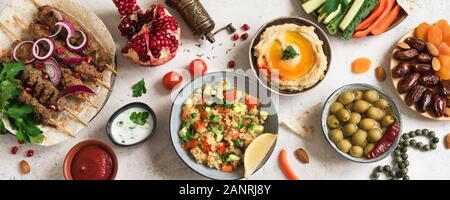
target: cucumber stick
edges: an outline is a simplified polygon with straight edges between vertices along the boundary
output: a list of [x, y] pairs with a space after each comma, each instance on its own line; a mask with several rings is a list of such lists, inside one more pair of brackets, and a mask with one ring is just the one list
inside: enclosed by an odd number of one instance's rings
[[351, 7], [340, 24], [339, 23], [339, 28], [343, 31], [344, 31], [358, 13], [358, 12], [364, 3], [364, 0], [354, 0], [354, 1]]
[[321, 6], [327, 1], [325, 0], [308, 0], [308, 1], [302, 4], [302, 6], [305, 12], [309, 14], [316, 10], [317, 9]]
[[361, 23], [361, 21], [367, 17], [372, 11], [378, 3], [380, 1], [378, 0], [365, 0], [363, 5], [360, 9], [357, 14], [351, 22], [344, 31], [343, 34], [343, 38], [346, 39], [350, 39], [354, 33], [355, 31], [356, 26]]
[[338, 15], [333, 19], [331, 21], [327, 26], [327, 29], [329, 33], [333, 35], [337, 33], [339, 29], [339, 25], [342, 21], [345, 16], [345, 15], [348, 11], [350, 7], [350, 2], [351, 4], [352, 0], [343, 0], [342, 4], [341, 2], [342, 9], [341, 7], [342, 12], [338, 13]]
[[341, 11], [341, 5], [339, 5], [337, 9], [338, 10], [336, 10], [328, 15], [323, 22], [325, 24], [327, 24], [331, 22], [331, 20], [332, 20], [337, 16], [338, 16]]

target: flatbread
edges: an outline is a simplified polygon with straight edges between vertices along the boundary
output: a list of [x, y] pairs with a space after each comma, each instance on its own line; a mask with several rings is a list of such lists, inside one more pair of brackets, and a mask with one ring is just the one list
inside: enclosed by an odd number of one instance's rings
[[[89, 35], [94, 36], [97, 41], [110, 52], [111, 60], [115, 61], [115, 55], [116, 49], [114, 41], [110, 33], [104, 23], [91, 11], [76, 0], [35, 0], [40, 6], [49, 5], [58, 8], [68, 15], [71, 21], [77, 21]], [[33, 21], [38, 10], [32, 0], [13, 0], [10, 6], [6, 7], [0, 14], [0, 22], [10, 30], [13, 35], [20, 37], [27, 32], [21, 24], [12, 16], [16, 16], [28, 25]], [[39, 145], [48, 146], [57, 144], [72, 138], [60, 131], [52, 127], [39, 125], [39, 128], [44, 132], [45, 140]], [[91, 121], [100, 111], [85, 102], [81, 103], [72, 102], [68, 102], [73, 109], [79, 118], [87, 122]], [[85, 127], [65, 112], [63, 112], [58, 116], [58, 120], [63, 123], [65, 128], [76, 135]], [[101, 108], [106, 102], [109, 96], [110, 91], [104, 87], [100, 86], [95, 86], [93, 83], [88, 86], [96, 92], [96, 95], [90, 97], [91, 101]], [[0, 54], [4, 55], [10, 49], [14, 40], [4, 32], [0, 30]], [[108, 83], [113, 83], [113, 73], [106, 69], [103, 73], [103, 82]], [[16, 132], [10, 125], [8, 120], [3, 119], [6, 127], [11, 133], [15, 134]], [[114, 61], [112, 67], [116, 68]]]

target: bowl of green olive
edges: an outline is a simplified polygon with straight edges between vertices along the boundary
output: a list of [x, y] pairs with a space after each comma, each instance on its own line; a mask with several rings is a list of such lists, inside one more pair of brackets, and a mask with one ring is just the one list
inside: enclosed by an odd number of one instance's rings
[[[382, 90], [370, 85], [357, 83], [341, 87], [331, 94], [323, 107], [321, 119], [321, 127], [325, 137], [331, 146], [342, 156], [352, 161], [363, 163], [369, 163], [381, 160], [390, 154], [396, 147], [400, 139], [402, 119], [398, 107], [394, 101]], [[395, 130], [398, 133], [390, 133]]]

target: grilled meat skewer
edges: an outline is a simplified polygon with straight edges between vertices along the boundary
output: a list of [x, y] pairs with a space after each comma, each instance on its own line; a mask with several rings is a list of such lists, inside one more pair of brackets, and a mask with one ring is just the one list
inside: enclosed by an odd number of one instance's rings
[[43, 78], [43, 74], [41, 70], [36, 69], [30, 65], [26, 65], [24, 70], [19, 76], [19, 78], [26, 87], [33, 89], [32, 94], [42, 104], [48, 106], [57, 105], [58, 98], [59, 94], [59, 90], [49, 81]]
[[[94, 66], [84, 61], [80, 64], [71, 66], [74, 70], [75, 71], [79, 72], [82, 78], [86, 80], [93, 81], [101, 80], [103, 76], [100, 72], [98, 72]], [[56, 40], [55, 42], [57, 51], [54, 55], [58, 60], [60, 60], [64, 58], [74, 58], [81, 57], [81, 56], [75, 53], [70, 52], [63, 44], [61, 41]], [[43, 37], [47, 37], [51, 35], [52, 34], [41, 25], [36, 23], [31, 23], [30, 26], [30, 32], [34, 33], [32, 37], [35, 37], [32, 39], [39, 39]], [[41, 45], [44, 49], [48, 50], [49, 46], [45, 45]]]
[[[86, 32], [89, 38], [88, 46], [85, 50], [81, 52], [81, 55], [86, 56], [92, 56], [95, 65], [98, 71], [102, 72], [107, 66], [105, 65], [112, 65], [112, 61], [108, 53], [104, 48], [94, 37], [90, 36], [90, 34]], [[42, 6], [38, 8], [37, 18], [41, 23], [46, 25], [52, 30], [52, 34], [58, 31], [59, 27], [54, 24], [59, 21], [55, 16], [53, 10], [59, 11], [65, 20], [70, 18], [63, 12], [57, 9], [47, 5], [46, 6]], [[77, 31], [71, 39], [72, 44], [79, 44], [83, 39], [81, 35]], [[65, 42], [67, 36], [67, 32], [63, 29], [57, 37]], [[77, 21], [71, 21], [72, 25], [79, 30], [84, 30]]]

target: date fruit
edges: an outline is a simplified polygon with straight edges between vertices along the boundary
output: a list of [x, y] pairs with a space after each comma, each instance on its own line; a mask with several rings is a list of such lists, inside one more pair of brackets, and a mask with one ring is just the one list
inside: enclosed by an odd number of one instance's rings
[[[438, 76], [434, 74], [427, 74], [429, 75], [425, 75], [420, 78], [419, 81], [420, 84], [428, 87], [434, 86], [438, 84], [439, 84], [440, 80], [439, 76]], [[449, 89], [450, 91], [450, 88]]]
[[422, 96], [418, 103], [417, 101], [416, 108], [416, 110], [422, 113], [425, 113], [430, 105], [434, 94], [432, 90], [426, 90], [422, 95]]
[[405, 101], [408, 106], [412, 106], [413, 105], [420, 100], [423, 94], [427, 89], [427, 88], [421, 85], [415, 85], [412, 90], [411, 89], [405, 99]]
[[413, 60], [417, 55], [418, 57], [419, 52], [415, 49], [410, 49], [408, 50], [400, 50], [395, 52], [393, 56], [394, 56], [395, 59], [402, 61], [408, 61]]
[[419, 39], [412, 37], [407, 37], [409, 38], [405, 39], [405, 43], [406, 43], [411, 47], [414, 49], [415, 49], [421, 52], [425, 52], [427, 49], [426, 42], [423, 41]]
[[435, 72], [432, 67], [432, 65], [428, 64], [424, 64], [416, 63], [418, 64], [414, 64], [412, 70], [414, 72], [416, 72], [422, 75], [434, 74], [433, 73]]
[[449, 96], [450, 94], [450, 81], [446, 80], [448, 81], [441, 81], [440, 88], [441, 93], [445, 95], [445, 96]]
[[400, 62], [392, 71], [392, 76], [395, 78], [401, 78], [407, 75], [411, 72], [414, 65], [412, 62]]
[[415, 58], [421, 63], [430, 64], [432, 62], [432, 58], [433, 58], [430, 54], [426, 53], [421, 53]]
[[402, 94], [407, 92], [410, 90], [417, 84], [420, 77], [420, 74], [418, 73], [414, 73], [406, 76], [401, 79], [398, 84], [398, 92]]
[[439, 95], [435, 95], [433, 98], [432, 103], [432, 108], [431, 106], [434, 115], [437, 117], [441, 117], [444, 116], [446, 106], [446, 102], [445, 98]]

